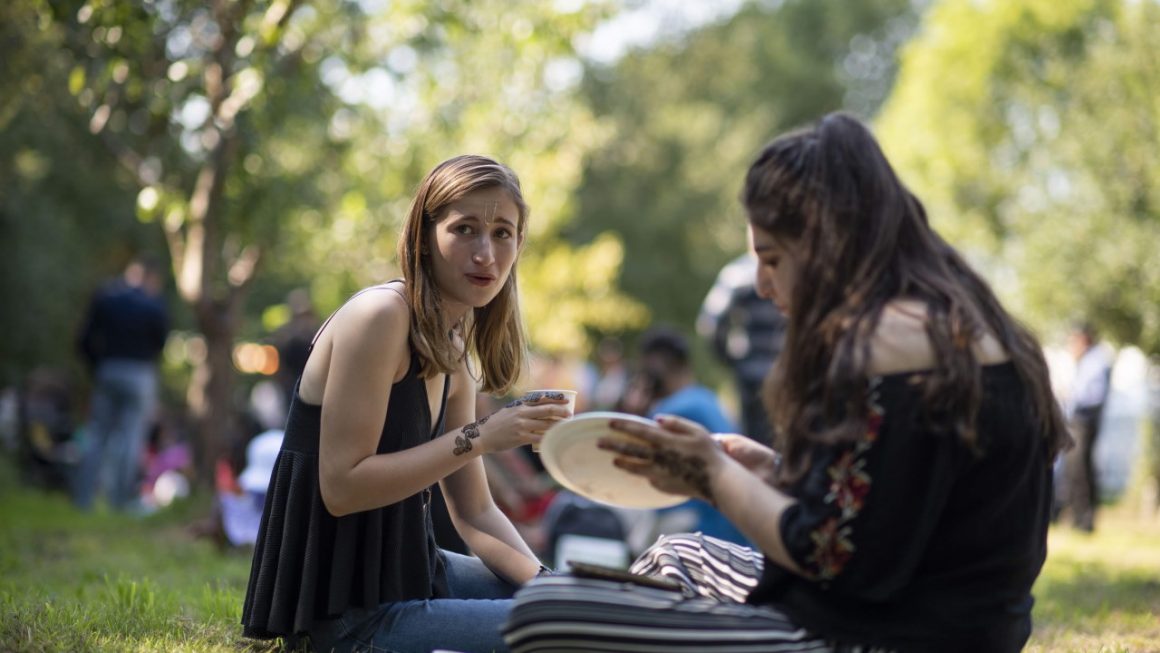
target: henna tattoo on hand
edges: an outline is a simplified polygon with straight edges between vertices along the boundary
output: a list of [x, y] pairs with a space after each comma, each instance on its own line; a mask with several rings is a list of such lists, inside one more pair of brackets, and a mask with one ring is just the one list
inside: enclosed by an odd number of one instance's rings
[[506, 405], [505, 407], [513, 407], [521, 405], [525, 403], [533, 403], [538, 402], [544, 399], [558, 400], [562, 400], [566, 399], [565, 394], [558, 392], [532, 391]]
[[[453, 451], [454, 455], [461, 455], [473, 450], [473, 440], [481, 436], [479, 428], [490, 419], [491, 415], [487, 415], [475, 422], [465, 425], [462, 429], [462, 434], [455, 437], [455, 447]], [[562, 392], [553, 392], [533, 391], [506, 404], [503, 408], [510, 408], [520, 406], [530, 402], [534, 403], [545, 399], [562, 400], [566, 398]]]
[[711, 489], [705, 460], [692, 456], [682, 456], [670, 450], [658, 450], [652, 456], [653, 462], [667, 473], [683, 481], [696, 491], [711, 504], [715, 504]]
[[465, 425], [461, 430], [464, 435], [457, 435], [455, 439], [456, 446], [453, 451], [453, 455], [461, 455], [474, 449], [471, 440], [480, 437], [479, 427], [486, 423], [490, 419], [490, 414], [475, 422]]

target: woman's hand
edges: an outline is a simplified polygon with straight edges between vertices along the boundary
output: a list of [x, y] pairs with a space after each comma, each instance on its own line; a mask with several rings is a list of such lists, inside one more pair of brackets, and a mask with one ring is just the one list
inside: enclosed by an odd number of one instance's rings
[[664, 492], [695, 497], [714, 503], [711, 480], [725, 458], [724, 450], [705, 428], [689, 420], [673, 416], [657, 416], [658, 427], [628, 421], [614, 420], [610, 423], [612, 429], [631, 435], [639, 441], [629, 441], [619, 438], [603, 438], [598, 441], [598, 447], [620, 454], [613, 460], [616, 466], [631, 473], [646, 477], [655, 488]]
[[728, 434], [717, 434], [713, 436], [726, 454], [748, 470], [771, 484], [780, 457], [774, 450], [744, 435], [730, 433]]
[[571, 417], [572, 413], [568, 408], [568, 399], [562, 393], [542, 392], [531, 392], [511, 402], [499, 410], [463, 427], [462, 434], [456, 436], [456, 453], [469, 451], [475, 446], [481, 446], [484, 453], [493, 453], [528, 444], [539, 443], [545, 431], [557, 422]]

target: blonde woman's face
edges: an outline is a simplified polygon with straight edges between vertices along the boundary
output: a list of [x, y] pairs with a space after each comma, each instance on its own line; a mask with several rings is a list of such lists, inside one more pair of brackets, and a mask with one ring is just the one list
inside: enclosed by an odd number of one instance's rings
[[491, 187], [471, 192], [446, 207], [434, 227], [430, 242], [433, 276], [446, 310], [452, 311], [483, 307], [496, 297], [506, 282], [518, 255], [520, 243], [518, 209], [509, 192], [501, 187]]
[[800, 270], [800, 263], [791, 244], [775, 238], [767, 232], [750, 224], [750, 242], [754, 253], [758, 260], [758, 266], [756, 282], [756, 290], [759, 296], [771, 300], [783, 314], [789, 315], [792, 311], [791, 301]]

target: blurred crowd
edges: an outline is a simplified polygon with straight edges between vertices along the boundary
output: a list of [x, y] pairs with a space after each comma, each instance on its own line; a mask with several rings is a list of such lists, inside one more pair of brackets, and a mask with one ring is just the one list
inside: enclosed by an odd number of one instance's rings
[[[69, 494], [79, 508], [89, 510], [101, 496], [111, 509], [144, 516], [190, 494], [195, 475], [191, 422], [180, 406], [158, 400], [157, 363], [168, 327], [155, 262], [133, 261], [122, 276], [99, 289], [88, 308], [78, 340], [79, 353], [90, 375], [86, 384], [60, 369], [34, 369], [20, 386], [0, 393], [0, 444], [16, 455], [25, 482]], [[753, 258], [747, 254], [727, 264], [705, 298], [696, 326], [696, 335], [733, 377], [723, 396], [697, 379], [692, 362], [692, 345], [679, 329], [657, 326], [636, 337], [631, 347], [618, 337], [603, 337], [588, 358], [535, 355], [524, 387], [576, 389], [576, 412], [615, 411], [647, 416], [674, 414], [698, 422], [714, 432], [737, 432], [770, 444], [771, 430], [759, 397], [760, 386], [780, 351], [785, 321], [773, 304], [758, 297], [753, 287]], [[525, 446], [487, 457], [485, 465], [493, 497], [528, 542], [547, 561], [578, 559], [617, 565], [629, 561], [660, 534], [696, 531], [744, 544], [745, 538], [708, 505], [694, 500], [662, 510], [627, 509], [598, 504], [560, 488], [546, 472], [538, 455]], [[289, 321], [268, 337], [279, 353], [278, 372], [251, 385], [239, 411], [239, 428], [226, 455], [215, 462], [213, 514], [192, 529], [229, 547], [254, 543], [269, 478], [281, 444], [284, 416], [320, 321], [305, 290], [288, 295]], [[1112, 352], [1087, 324], [1076, 325], [1070, 341], [1071, 381], [1061, 397], [1072, 421], [1077, 447], [1057, 462], [1055, 517], [1092, 531], [1099, 501], [1093, 453], [1110, 382]], [[435, 496], [437, 539], [448, 550], [466, 552], [439, 497]], [[491, 414], [511, 398], [478, 395], [477, 415]]]
[[[6, 389], [0, 397], [0, 443], [17, 458], [25, 483], [68, 494], [80, 510], [98, 507], [144, 517], [190, 494], [196, 484], [194, 424], [179, 400], [164, 397], [158, 365], [170, 326], [163, 295], [164, 275], [156, 260], [141, 258], [129, 262], [122, 274], [99, 287], [84, 311], [76, 346], [85, 377], [66, 369], [44, 368], [31, 371], [20, 386]], [[782, 324], [768, 302], [758, 301], [735, 266], [726, 269], [707, 298], [697, 326], [706, 343], [737, 376], [727, 406], [715, 391], [695, 379], [691, 342], [676, 328], [658, 327], [638, 336], [630, 345], [616, 336], [602, 338], [588, 357], [535, 354], [522, 388], [545, 387], [577, 390], [576, 412], [617, 411], [650, 417], [660, 412], [681, 415], [717, 431], [742, 432], [768, 441], [768, 426], [754, 397], [776, 351], [748, 344], [777, 341], [754, 330], [775, 334]], [[525, 446], [486, 458], [488, 480], [497, 503], [547, 561], [555, 559], [559, 546], [571, 557], [608, 559], [608, 551], [625, 563], [661, 533], [698, 529], [743, 543], [744, 538], [708, 506], [694, 502], [659, 511], [622, 509], [599, 505], [561, 489], [546, 472], [538, 455]], [[224, 456], [211, 462], [214, 497], [212, 515], [192, 529], [226, 546], [243, 546], [254, 542], [273, 463], [281, 445], [285, 415], [320, 320], [306, 291], [294, 290], [287, 298], [289, 320], [266, 338], [278, 350], [278, 371], [245, 386], [246, 396], [237, 402], [237, 429]], [[451, 550], [466, 550], [435, 496], [439, 543]], [[477, 414], [490, 414], [512, 398], [478, 395]]]

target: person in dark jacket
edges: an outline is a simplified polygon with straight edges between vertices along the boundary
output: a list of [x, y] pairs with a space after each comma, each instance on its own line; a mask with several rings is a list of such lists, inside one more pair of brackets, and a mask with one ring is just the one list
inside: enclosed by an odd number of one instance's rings
[[160, 263], [154, 259], [142, 257], [129, 263], [122, 276], [99, 289], [90, 302], [78, 339], [78, 349], [93, 378], [89, 420], [84, 432], [82, 459], [74, 486], [74, 501], [81, 509], [90, 509], [103, 486], [108, 505], [117, 510], [130, 511], [138, 509], [144, 443], [156, 410], [158, 390], [158, 362], [170, 329], [169, 317], [163, 294], [164, 277]]
[[1076, 363], [1075, 374], [1066, 407], [1071, 432], [1077, 445], [1062, 459], [1063, 473], [1056, 499], [1063, 499], [1057, 509], [1070, 513], [1073, 526], [1088, 533], [1094, 531], [1096, 511], [1099, 505], [1099, 487], [1094, 452], [1101, 428], [1102, 415], [1110, 393], [1113, 356], [1108, 347], [1098, 341], [1095, 329], [1091, 324], [1081, 323], [1074, 326], [1068, 338], [1068, 347]]

